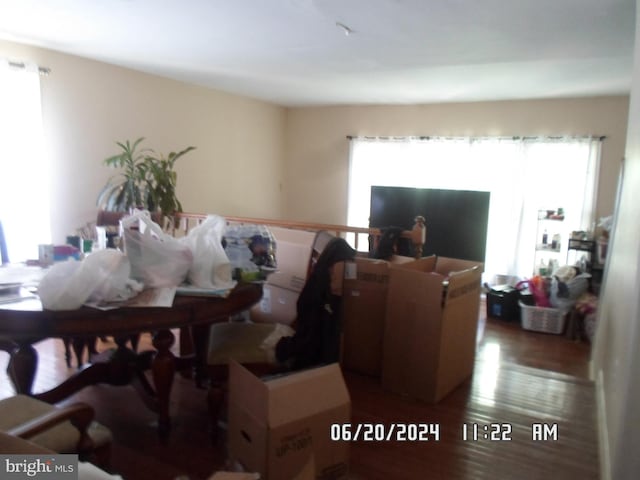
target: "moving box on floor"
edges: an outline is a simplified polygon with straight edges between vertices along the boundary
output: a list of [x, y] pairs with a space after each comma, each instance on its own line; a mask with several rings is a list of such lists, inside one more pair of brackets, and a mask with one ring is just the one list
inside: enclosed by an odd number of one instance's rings
[[389, 265], [405, 263], [414, 261], [411, 257], [395, 256], [389, 261], [357, 257], [353, 262], [345, 262], [343, 287], [343, 338], [341, 364], [347, 370], [372, 376], [379, 377], [381, 373], [384, 329], [387, 301], [387, 293], [389, 278]]
[[228, 429], [228, 444], [230, 461], [239, 463], [245, 470], [259, 472], [262, 480], [289, 480], [300, 476], [308, 467], [310, 461], [314, 462], [315, 478], [328, 479], [346, 479], [348, 475], [349, 442], [331, 441], [331, 425], [351, 422], [350, 398], [339, 365], [334, 364], [293, 373], [268, 380], [261, 380], [235, 361], [230, 363]]
[[388, 292], [383, 345], [382, 388], [435, 404], [472, 374], [474, 366], [479, 308], [482, 263], [432, 256], [399, 265], [390, 265]]

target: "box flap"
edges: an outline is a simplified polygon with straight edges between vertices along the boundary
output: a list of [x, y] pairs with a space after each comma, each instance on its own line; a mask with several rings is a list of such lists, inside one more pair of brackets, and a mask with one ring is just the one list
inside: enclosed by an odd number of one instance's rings
[[422, 272], [431, 272], [435, 270], [437, 259], [438, 258], [434, 255], [431, 256], [423, 257], [419, 259], [411, 259], [410, 261], [402, 262], [390, 262], [393, 266], [402, 268], [410, 270], [414, 270]]
[[[449, 278], [449, 284], [445, 300], [446, 306], [443, 311], [441, 338], [441, 343], [444, 347], [440, 350], [437, 375], [438, 381], [434, 401], [438, 401], [470, 375], [474, 366], [477, 338], [477, 328], [480, 297], [481, 272], [479, 267], [475, 267], [463, 271], [452, 273]], [[449, 348], [455, 344], [455, 349]]]
[[481, 273], [484, 269], [484, 264], [480, 262], [471, 261], [439, 256], [436, 262], [435, 271], [442, 274], [442, 275], [447, 276], [454, 272], [465, 270], [475, 267], [478, 267]]
[[267, 392], [263, 382], [234, 360], [229, 361], [229, 391], [228, 436], [229, 456], [231, 460], [240, 462], [247, 471], [261, 471], [267, 460], [267, 453], [263, 447], [267, 442], [266, 410]]
[[297, 291], [301, 291], [306, 281], [309, 269], [313, 244], [317, 234], [314, 232], [273, 227], [270, 229], [276, 240], [276, 251], [277, 271], [269, 275], [267, 279], [267, 284], [273, 285]]
[[235, 360], [230, 359], [229, 364], [229, 403], [237, 406], [241, 409], [250, 412], [253, 417], [264, 422], [268, 417], [268, 390], [265, 384], [261, 380]]
[[479, 299], [480, 293], [481, 270], [478, 266], [474, 266], [465, 270], [452, 272], [449, 276], [448, 281], [448, 287], [446, 293], [445, 303], [448, 304], [456, 299], [464, 297], [467, 293], [477, 292]]
[[338, 363], [311, 369], [276, 378], [263, 383], [268, 390], [269, 399], [267, 415], [269, 426], [273, 428], [286, 423], [317, 414], [317, 413], [349, 403], [350, 398]]
[[408, 263], [413, 261], [416, 259], [413, 257], [397, 255], [393, 255], [389, 260], [390, 263], [399, 264]]
[[[409, 366], [414, 365], [420, 368], [437, 365], [440, 346], [439, 342], [441, 325], [438, 321], [430, 321], [424, 316], [424, 312], [441, 312], [442, 292], [442, 276], [436, 273], [424, 272], [412, 268], [406, 269], [405, 265], [397, 266], [391, 265], [387, 301], [387, 309], [384, 334], [383, 355], [382, 384], [387, 389], [402, 394], [419, 391], [423, 397], [429, 397], [435, 389], [435, 383], [423, 376], [416, 380], [416, 369]], [[425, 261], [421, 265], [428, 265]], [[420, 363], [416, 363], [418, 358]]]

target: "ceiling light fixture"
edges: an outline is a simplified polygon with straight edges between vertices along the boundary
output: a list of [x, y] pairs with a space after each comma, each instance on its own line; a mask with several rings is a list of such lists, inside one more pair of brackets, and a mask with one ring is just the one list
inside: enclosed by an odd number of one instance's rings
[[354, 33], [356, 33], [351, 28], [344, 24], [340, 22], [336, 22], [336, 26], [340, 27], [344, 32], [346, 36], [348, 36]]

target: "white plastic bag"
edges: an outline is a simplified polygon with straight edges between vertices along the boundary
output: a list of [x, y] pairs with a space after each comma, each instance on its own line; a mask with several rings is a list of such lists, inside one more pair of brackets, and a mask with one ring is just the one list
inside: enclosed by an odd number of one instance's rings
[[38, 285], [38, 293], [44, 308], [51, 310], [71, 310], [79, 308], [86, 302], [109, 302], [126, 300], [140, 292], [141, 286], [129, 278], [131, 268], [128, 258], [121, 252], [111, 249], [94, 252], [81, 261], [68, 261], [55, 264], [48, 270]]
[[567, 310], [571, 309], [581, 295], [588, 290], [589, 282], [591, 275], [586, 273], [579, 273], [572, 277], [553, 276], [550, 288], [550, 302], [553, 307], [559, 308]]
[[201, 288], [221, 290], [233, 288], [235, 284], [232, 278], [232, 267], [222, 244], [222, 240], [226, 225], [226, 221], [223, 217], [216, 215], [209, 215], [201, 224], [189, 231], [188, 236], [181, 238], [182, 242], [190, 248], [194, 260], [188, 272], [187, 278], [192, 285]]
[[131, 278], [140, 281], [147, 287], [159, 287], [176, 286], [183, 282], [193, 262], [193, 256], [189, 247], [170, 235], [162, 231], [161, 227], [152, 221], [149, 213], [140, 211], [122, 219], [121, 224], [123, 232], [125, 252], [131, 264]]
[[38, 286], [38, 294], [42, 304], [45, 309], [54, 310], [74, 310], [80, 307], [89, 297], [96, 285], [96, 284], [86, 272], [82, 270], [82, 262], [71, 260], [65, 262], [57, 263], [52, 266], [43, 277]]
[[131, 270], [131, 265], [128, 257], [118, 250], [112, 249], [106, 249], [97, 251], [91, 254], [83, 260], [82, 268], [87, 270], [97, 284], [88, 299], [89, 302], [100, 303], [105, 303], [123, 301], [127, 300], [138, 294], [142, 289], [142, 284], [130, 278]]

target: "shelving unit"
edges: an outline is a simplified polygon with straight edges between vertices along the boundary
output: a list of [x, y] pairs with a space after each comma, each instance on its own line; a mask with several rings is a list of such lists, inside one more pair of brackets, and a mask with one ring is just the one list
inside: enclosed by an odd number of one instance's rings
[[[588, 254], [586, 265], [581, 265], [584, 272], [592, 275], [591, 284], [591, 289], [597, 293], [602, 280], [602, 276], [604, 268], [603, 264], [598, 263], [597, 258], [597, 242], [592, 240], [573, 239], [569, 239], [567, 253], [567, 265], [571, 265], [580, 264], [580, 260], [578, 257], [579, 253]], [[570, 258], [572, 253], [574, 253], [574, 259]]]
[[562, 237], [564, 233], [563, 225], [564, 215], [555, 214], [555, 211], [547, 210], [538, 210], [538, 218], [536, 236], [536, 243], [533, 267], [534, 275], [546, 274], [549, 270], [541, 271], [541, 266], [544, 264], [545, 269], [548, 269], [550, 260], [559, 264], [562, 254]]

